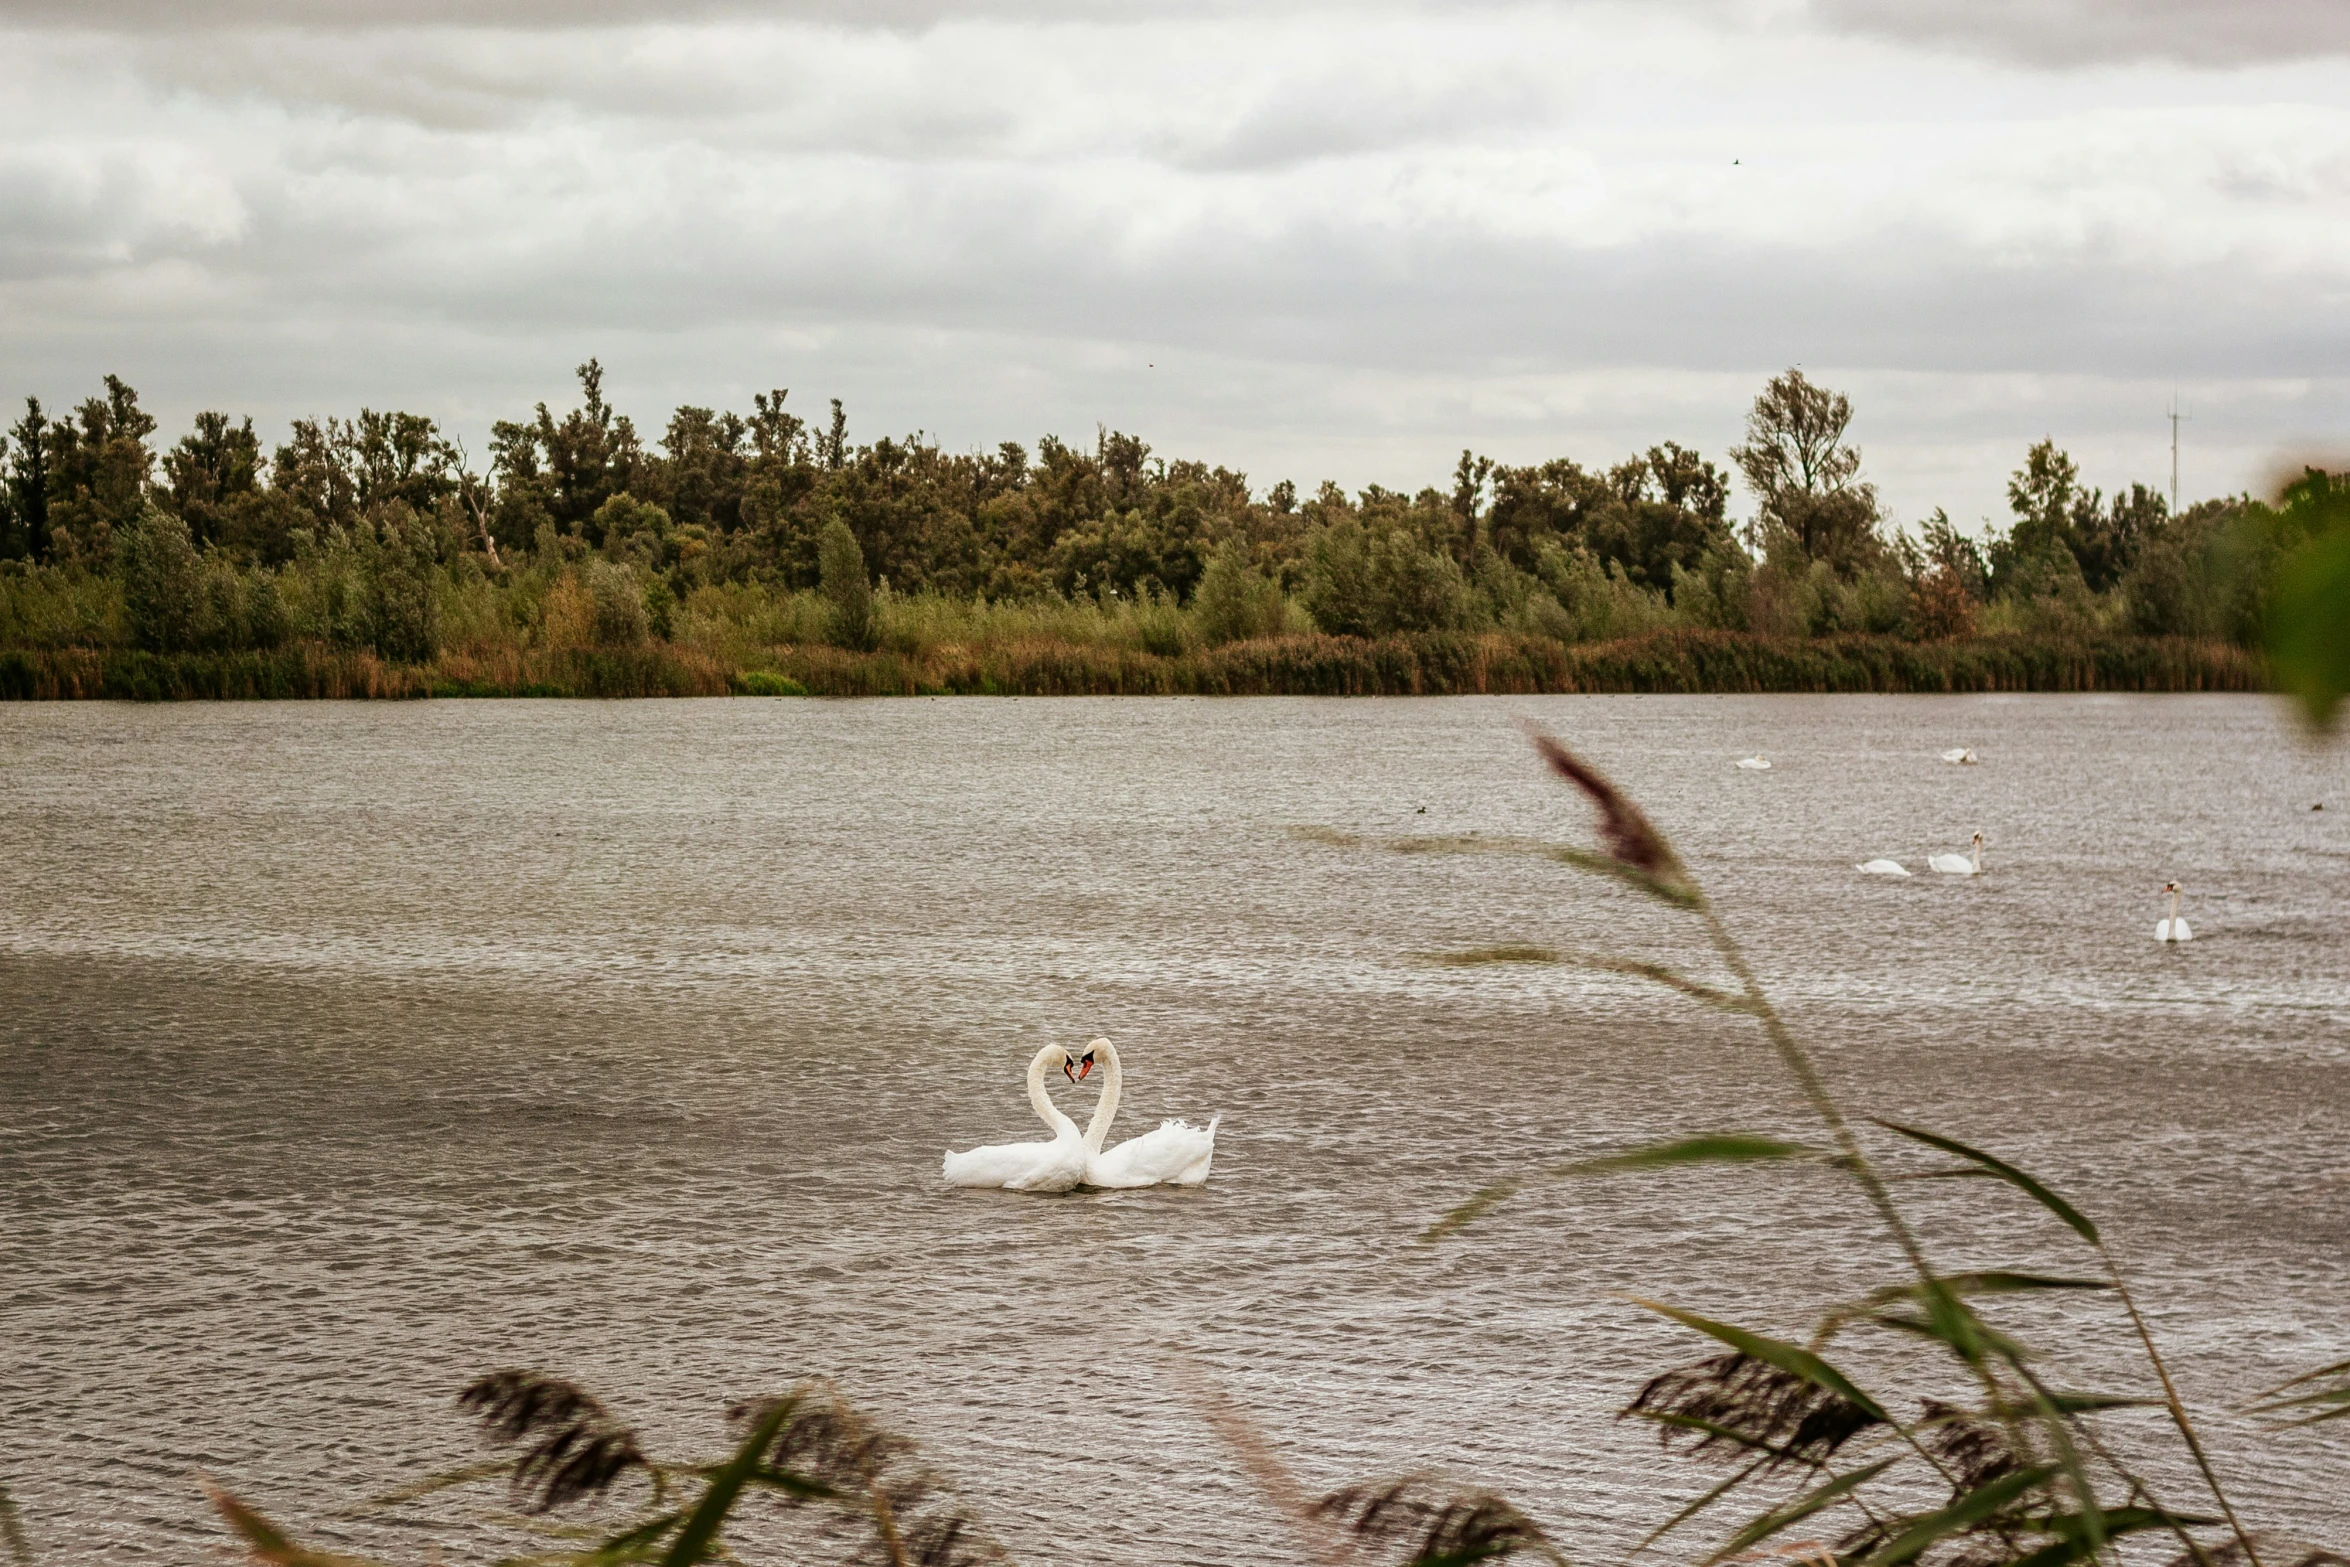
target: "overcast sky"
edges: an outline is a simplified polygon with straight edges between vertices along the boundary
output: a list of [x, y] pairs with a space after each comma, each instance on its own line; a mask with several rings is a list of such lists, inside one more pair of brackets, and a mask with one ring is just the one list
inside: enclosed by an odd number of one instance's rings
[[600, 356], [612, 399], [654, 433], [678, 401], [747, 408], [753, 391], [784, 385], [803, 416], [844, 397], [854, 438], [924, 429], [956, 448], [1113, 427], [1272, 482], [1441, 483], [1464, 445], [1513, 463], [1566, 455], [1597, 465], [1670, 437], [1722, 458], [1760, 381], [1790, 363], [1854, 396], [1866, 466], [1899, 518], [1993, 515], [2025, 446], [2051, 433], [2100, 485], [2166, 481], [2172, 388], [2186, 401], [2182, 487], [2192, 495], [2256, 486], [2289, 453], [2350, 450], [2350, 5], [2336, 0], [1686, 0], [1677, 4], [1178, 4], [1171, 0], [648, 5], [637, 0], [0, 1], [0, 396], [70, 403], [120, 372], [176, 437], [200, 407], [253, 413], [274, 440], [291, 417], [398, 405], [437, 416], [479, 455], [489, 420], [572, 400], [571, 366]]

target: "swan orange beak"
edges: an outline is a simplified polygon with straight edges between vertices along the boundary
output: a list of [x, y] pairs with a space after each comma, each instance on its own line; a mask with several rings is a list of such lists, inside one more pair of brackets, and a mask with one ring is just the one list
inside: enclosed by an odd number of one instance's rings
[[1095, 1063], [1095, 1059], [1092, 1053], [1088, 1052], [1084, 1057], [1080, 1058], [1075, 1075], [1075, 1080], [1082, 1082], [1088, 1077]]

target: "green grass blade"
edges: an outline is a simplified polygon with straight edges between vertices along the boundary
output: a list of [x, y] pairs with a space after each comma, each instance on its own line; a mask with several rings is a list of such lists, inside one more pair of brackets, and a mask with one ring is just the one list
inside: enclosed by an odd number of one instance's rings
[[1645, 1409], [1631, 1409], [1623, 1412], [1626, 1417], [1645, 1420], [1663, 1426], [1700, 1433], [1725, 1441], [1777, 1460], [1792, 1462], [1804, 1462], [1780, 1447], [1756, 1439], [1731, 1427], [1688, 1415]]
[[692, 1567], [708, 1558], [722, 1524], [751, 1476], [766, 1468], [765, 1455], [798, 1403], [797, 1397], [776, 1400], [758, 1419], [732, 1458], [712, 1476], [700, 1500], [685, 1519], [663, 1560], [663, 1567]]
[[[1629, 1554], [1637, 1556], [1666, 1535], [1700, 1514], [1764, 1468], [1764, 1460], [1758, 1460], [1729, 1477], [1685, 1506], [1639, 1542]], [[1749, 1446], [1757, 1445], [1735, 1433], [1724, 1432]]]
[[1530, 944], [1502, 944], [1488, 947], [1427, 955], [1427, 961], [1442, 967], [1475, 967], [1504, 964], [1515, 965], [1557, 965], [1563, 961], [1560, 953], [1554, 949]]
[[355, 1511], [395, 1505], [459, 1486], [511, 1473], [516, 1465], [514, 1459], [489, 1460], [457, 1470], [444, 1472], [367, 1499]]
[[1761, 1515], [1747, 1524], [1706, 1560], [1710, 1564], [1738, 1554], [1790, 1526], [1834, 1504], [1909, 1456], [1898, 1454], [1836, 1478]]
[[1636, 1299], [1634, 1303], [1714, 1338], [1751, 1357], [1842, 1396], [1885, 1423], [1893, 1423], [1882, 1407], [1820, 1356], [1792, 1344], [1715, 1321], [1662, 1303]]
[[0, 1542], [4, 1542], [12, 1567], [30, 1567], [34, 1560], [29, 1541], [23, 1529], [19, 1507], [5, 1486], [0, 1486]]
[[684, 1516], [683, 1511], [674, 1511], [656, 1517], [601, 1542], [593, 1551], [574, 1559], [574, 1567], [619, 1567], [623, 1564], [654, 1561], [654, 1549], [665, 1534], [680, 1523]]
[[1861, 1567], [1898, 1567], [1915, 1559], [1939, 1541], [1994, 1516], [2014, 1500], [2043, 1484], [2056, 1471], [2050, 1466], [2033, 1466], [1998, 1478], [1957, 1499], [1950, 1506], [1912, 1520], [1907, 1528], [1868, 1557]]
[[1731, 1133], [1703, 1135], [1653, 1145], [1621, 1154], [1579, 1161], [1553, 1168], [1549, 1173], [1560, 1177], [1704, 1163], [1742, 1163], [1789, 1159], [1826, 1159], [1826, 1151], [1806, 1145], [1756, 1135]]
[[[1622, 1154], [1554, 1166], [1543, 1172], [1543, 1179], [1557, 1180], [1582, 1175], [1704, 1163], [1745, 1163], [1786, 1159], [1827, 1159], [1825, 1151], [1786, 1141], [1744, 1134], [1712, 1134], [1660, 1144]], [[1434, 1242], [1466, 1226], [1513, 1196], [1527, 1185], [1526, 1178], [1512, 1178], [1480, 1190], [1423, 1232], [1419, 1238], [1424, 1243]]]
[[253, 1559], [272, 1567], [369, 1567], [363, 1559], [316, 1552], [298, 1544], [274, 1523], [217, 1485], [205, 1482], [206, 1495], [228, 1526], [241, 1537]]
[[[2248, 1408], [2249, 1413], [2271, 1415], [2299, 1409], [2312, 1409], [2320, 1412], [2282, 1423], [2289, 1426], [2306, 1426], [2350, 1417], [2350, 1358], [2302, 1374], [2265, 1391]], [[2336, 1385], [2314, 1388], [2309, 1385], [2330, 1379], [2336, 1379]], [[2297, 1387], [2308, 1391], [2293, 1392]]]
[[1484, 1188], [1453, 1209], [1417, 1237], [1422, 1244], [1432, 1243], [1466, 1226], [1514, 1196], [1525, 1184], [1521, 1179], [1509, 1179]]
[[1899, 1134], [1973, 1162], [1991, 1175], [2021, 1190], [2064, 1222], [2092, 1244], [2100, 1243], [2099, 1232], [2093, 1223], [2035, 1178], [1995, 1157], [1950, 1138], [1880, 1118], [1872, 1118], [1880, 1125]]

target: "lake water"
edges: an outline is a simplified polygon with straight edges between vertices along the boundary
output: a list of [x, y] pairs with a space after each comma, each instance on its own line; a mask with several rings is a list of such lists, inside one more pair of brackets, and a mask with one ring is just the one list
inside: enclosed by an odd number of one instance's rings
[[[820, 1372], [927, 1447], [1022, 1561], [1138, 1564], [1295, 1558], [1187, 1387], [1230, 1393], [1309, 1487], [1429, 1467], [1504, 1490], [1586, 1562], [1619, 1552], [1716, 1476], [1610, 1416], [1650, 1374], [1705, 1350], [1626, 1302], [1635, 1294], [1798, 1335], [1818, 1306], [1893, 1274], [1887, 1247], [1845, 1188], [1824, 1173], [1700, 1172], [1542, 1188], [1439, 1248], [1412, 1237], [1470, 1191], [1526, 1165], [1720, 1127], [1804, 1132], [1804, 1112], [1749, 1024], [1622, 976], [1574, 968], [1436, 966], [1428, 954], [1515, 942], [1712, 967], [1684, 917], [1548, 861], [1341, 848], [1297, 833], [1591, 835], [1589, 810], [1536, 766], [1513, 720], [1532, 715], [1615, 775], [1673, 836], [1854, 1109], [1924, 1122], [2015, 1157], [2106, 1223], [2255, 1517], [2315, 1529], [2350, 1482], [2350, 1425], [2275, 1437], [2226, 1412], [2252, 1390], [2350, 1350], [2350, 744], [2318, 750], [2265, 698], [1588, 698], [1398, 701], [1041, 700], [0, 707], [0, 1472], [46, 1560], [196, 1561], [218, 1537], [194, 1478], [209, 1473], [321, 1542], [418, 1559], [502, 1541], [490, 1495], [340, 1517], [352, 1502], [478, 1456], [450, 1395], [479, 1370], [525, 1364], [576, 1377], [674, 1451], [716, 1451], [725, 1402]], [[943, 1189], [941, 1150], [1037, 1135], [1019, 1080], [1034, 1048], [1105, 1033], [1124, 1049], [1130, 1121], [1225, 1116], [1208, 1188], [1042, 1198]], [[1981, 1182], [1903, 1187], [1948, 1262], [2088, 1269], [2064, 1232]], [[2058, 1380], [2139, 1392], [2108, 1304], [2080, 1296], [2013, 1320], [2060, 1345]], [[1977, 829], [1990, 844], [1985, 877], [1869, 880], [1852, 863], [1962, 848]], [[2151, 939], [2173, 877], [2198, 938], [2182, 951]], [[1082, 1121], [1094, 1090], [1055, 1088]]]

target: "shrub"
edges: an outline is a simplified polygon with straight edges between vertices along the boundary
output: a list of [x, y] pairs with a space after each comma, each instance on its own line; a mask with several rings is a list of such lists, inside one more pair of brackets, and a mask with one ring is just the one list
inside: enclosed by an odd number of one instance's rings
[[205, 610], [201, 566], [184, 520], [151, 505], [116, 539], [129, 628], [138, 645], [151, 651], [175, 651], [196, 647]]
[[425, 662], [433, 657], [439, 644], [439, 619], [432, 541], [428, 527], [403, 506], [384, 520], [380, 537], [361, 552], [366, 638], [387, 660]]
[[830, 608], [829, 640], [836, 646], [855, 651], [867, 651], [875, 647], [876, 631], [872, 592], [862, 551], [848, 525], [836, 517], [824, 527], [819, 544], [820, 594]]
[[644, 594], [633, 569], [607, 561], [593, 561], [586, 569], [586, 583], [592, 604], [591, 634], [595, 645], [603, 647], [632, 647], [643, 643], [650, 632]]
[[1254, 569], [1238, 540], [1228, 539], [1213, 552], [1205, 568], [1192, 605], [1195, 626], [1202, 640], [1210, 646], [1283, 634], [1287, 609], [1279, 584]]

